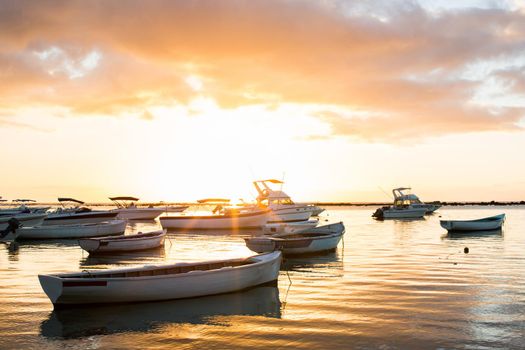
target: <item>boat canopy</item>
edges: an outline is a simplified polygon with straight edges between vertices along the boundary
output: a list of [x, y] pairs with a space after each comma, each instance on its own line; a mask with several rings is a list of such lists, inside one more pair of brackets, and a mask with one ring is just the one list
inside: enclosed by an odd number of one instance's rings
[[127, 196], [122, 196], [118, 197], [109, 197], [110, 200], [115, 201], [121, 200], [126, 201], [138, 201], [139, 199], [139, 198]]
[[36, 202], [36, 200], [28, 199], [17, 199], [13, 200], [13, 202]]
[[207, 199], [203, 199], [197, 200], [197, 202], [202, 204], [207, 203], [229, 203], [230, 201], [230, 199], [220, 198], [205, 198]]
[[60, 202], [74, 202], [80, 204], [84, 204], [84, 202], [79, 200], [77, 200], [73, 198], [61, 197], [59, 197], [58, 200]]

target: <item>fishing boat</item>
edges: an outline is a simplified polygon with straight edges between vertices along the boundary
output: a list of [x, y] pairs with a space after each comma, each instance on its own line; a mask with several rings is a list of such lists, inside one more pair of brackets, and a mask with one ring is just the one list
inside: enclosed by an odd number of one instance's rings
[[281, 190], [272, 189], [270, 184], [277, 185], [283, 185], [285, 182], [274, 179], [267, 179], [254, 181], [253, 184], [258, 193], [257, 199], [257, 206], [270, 209], [272, 211], [271, 216], [268, 221], [268, 223], [284, 223], [305, 221], [309, 219], [313, 212], [319, 210], [319, 208], [311, 205], [294, 203], [291, 198], [291, 197]]
[[398, 199], [397, 196], [399, 196], [399, 188], [397, 188], [392, 191], [394, 195], [394, 201], [393, 205], [389, 206], [384, 206], [376, 210], [371, 216], [379, 220], [388, 219], [416, 219], [423, 218], [429, 209], [425, 207], [418, 207], [413, 205], [409, 199]]
[[166, 230], [158, 230], [156, 231], [148, 232], [144, 233], [140, 232], [138, 234], [117, 236], [79, 239], [79, 246], [91, 254], [98, 253], [123, 252], [143, 250], [157, 248], [163, 246], [166, 235]]
[[178, 215], [161, 216], [159, 220], [163, 228], [176, 229], [196, 230], [223, 229], [233, 229], [260, 228], [267, 223], [270, 213], [269, 209], [252, 208], [248, 209], [244, 208], [225, 208], [219, 204], [212, 212], [202, 215], [185, 213]]
[[313, 228], [317, 226], [320, 220], [315, 220], [309, 220], [300, 222], [284, 223], [280, 223], [268, 224], [264, 225], [263, 229], [263, 233], [266, 234], [289, 233], [293, 233], [308, 229]]
[[284, 255], [305, 254], [325, 252], [335, 250], [345, 232], [345, 228], [342, 222], [341, 222], [293, 233], [276, 234], [269, 237], [264, 237], [246, 238], [245, 241], [248, 248], [253, 251], [260, 253], [281, 250]]
[[113, 201], [118, 208], [113, 210], [113, 211], [118, 213], [118, 219], [141, 220], [153, 220], [163, 213], [164, 209], [157, 207], [137, 207], [136, 202], [140, 200], [136, 197], [126, 196], [121, 196], [119, 197], [110, 197], [109, 199]]
[[417, 195], [409, 192], [412, 189], [409, 187], [401, 187], [399, 188], [393, 189], [394, 199], [394, 206], [400, 206], [408, 204], [415, 208], [423, 208], [426, 210], [426, 214], [430, 214], [432, 213], [441, 207], [441, 204], [437, 202], [427, 203], [422, 202]]
[[113, 269], [101, 271], [87, 271], [71, 273], [46, 275], [39, 275], [39, 281], [44, 291], [54, 305], [58, 306], [80, 304], [134, 302], [176, 299], [196, 297], [233, 292], [278, 280], [281, 258], [280, 251], [252, 256], [247, 258], [173, 264], [121, 269]]
[[441, 226], [450, 232], [460, 232], [479, 231], [500, 230], [505, 221], [505, 214], [502, 214], [493, 216], [479, 219], [475, 220], [441, 220], [440, 223]]
[[27, 214], [24, 213], [20, 214], [14, 214], [4, 215], [0, 216], [0, 230], [4, 230], [8, 228], [9, 222], [12, 218], [16, 219], [21, 226], [34, 226], [42, 224], [47, 215], [45, 214], [33, 214], [31, 213]]
[[105, 211], [93, 210], [82, 205], [86, 204], [83, 201], [67, 197], [59, 197], [58, 202], [62, 205], [53, 212], [49, 213], [43, 224], [45, 226], [50, 225], [54, 226], [59, 225], [69, 225], [90, 224], [103, 222], [116, 219], [118, 213], [110, 211]]
[[61, 239], [76, 238], [91, 237], [115, 235], [120, 235], [124, 233], [127, 223], [125, 220], [111, 220], [111, 221], [99, 223], [67, 225], [51, 225], [28, 227], [23, 227], [17, 230], [18, 239]]

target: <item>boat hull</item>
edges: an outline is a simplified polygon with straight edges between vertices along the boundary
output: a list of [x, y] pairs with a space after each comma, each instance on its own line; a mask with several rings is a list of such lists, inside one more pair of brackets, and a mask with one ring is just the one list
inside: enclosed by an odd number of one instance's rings
[[125, 220], [113, 220], [106, 223], [70, 225], [50, 225], [46, 226], [24, 227], [17, 230], [17, 238], [22, 239], [64, 239], [75, 238], [92, 237], [112, 235], [119, 235], [124, 233], [127, 223]]
[[274, 281], [278, 279], [281, 260], [281, 252], [272, 253], [255, 256], [250, 258], [255, 263], [234, 267], [226, 267], [214, 270], [204, 271], [195, 270], [189, 272], [170, 275], [160, 275], [133, 277], [102, 277], [111, 273], [118, 273], [122, 274], [149, 270], [153, 271], [192, 264], [179, 264], [129, 269], [111, 270], [83, 273], [83, 277], [72, 277], [80, 274], [39, 275], [39, 281], [44, 291], [54, 305], [133, 302], [179, 299], [234, 292]]
[[118, 214], [110, 211], [91, 211], [93, 212], [75, 213], [71, 213], [49, 214], [47, 218], [43, 221], [43, 226], [67, 225], [90, 224], [95, 224], [112, 220], [116, 219], [117, 215]]
[[441, 226], [450, 232], [462, 232], [481, 231], [500, 230], [504, 224], [505, 218], [504, 214], [496, 216], [477, 220], [468, 220], [464, 221], [456, 220], [441, 220], [440, 223]]
[[286, 223], [306, 221], [310, 218], [314, 210], [311, 206], [303, 205], [292, 205], [290, 206], [274, 208], [270, 207], [271, 211], [271, 214], [268, 220], [267, 224], [282, 223]]
[[198, 229], [202, 230], [217, 229], [232, 229], [255, 228], [260, 228], [266, 224], [269, 216], [269, 211], [258, 211], [260, 212], [242, 213], [238, 214], [220, 215], [196, 216], [187, 216], [183, 215], [175, 216], [163, 216], [159, 218], [161, 224], [163, 228], [174, 229], [183, 229], [187, 230]]
[[18, 220], [22, 226], [26, 226], [41, 225], [44, 221], [47, 215], [45, 214], [18, 214], [10, 216], [8, 215], [0, 217], [0, 230], [5, 230], [8, 226], [8, 222], [12, 217]]
[[399, 208], [385, 207], [377, 209], [373, 216], [374, 217], [381, 220], [384, 219], [414, 219], [423, 218], [427, 211], [427, 208], [415, 208], [411, 207], [405, 208]]
[[79, 244], [81, 248], [92, 254], [116, 252], [138, 251], [157, 248], [163, 246], [164, 244], [166, 233], [166, 229], [145, 234], [132, 235], [121, 237], [107, 237], [87, 239], [79, 239]]

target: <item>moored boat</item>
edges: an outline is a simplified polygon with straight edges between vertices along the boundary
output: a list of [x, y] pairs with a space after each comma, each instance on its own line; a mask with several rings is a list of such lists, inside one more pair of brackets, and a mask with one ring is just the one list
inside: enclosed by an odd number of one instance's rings
[[212, 229], [231, 229], [260, 228], [266, 224], [270, 213], [269, 209], [239, 210], [223, 210], [221, 209], [214, 214], [204, 215], [179, 215], [161, 216], [159, 220], [163, 228], [176, 229], [184, 229], [188, 230], [197, 229], [205, 230]]
[[440, 225], [444, 228], [450, 232], [464, 232], [479, 231], [500, 230], [505, 221], [505, 214], [501, 214], [493, 216], [474, 220], [440, 220]]
[[284, 255], [303, 254], [317, 253], [335, 250], [345, 232], [345, 228], [342, 222], [333, 224], [326, 225], [293, 233], [278, 234], [268, 237], [262, 237], [246, 238], [245, 241], [248, 248], [253, 251], [261, 253], [277, 250], [281, 250]]
[[179, 263], [175, 264], [99, 271], [87, 271], [72, 273], [45, 275], [39, 275], [39, 281], [44, 291], [55, 306], [65, 305], [103, 303], [132, 302], [163, 300], [195, 297], [233, 292], [278, 280], [281, 257], [280, 251], [238, 259], [218, 260], [193, 263]]
[[271, 179], [253, 181], [253, 184], [258, 193], [257, 200], [257, 206], [272, 209], [271, 217], [269, 218], [268, 223], [283, 223], [304, 221], [308, 220], [314, 211], [319, 211], [318, 207], [306, 204], [293, 203], [291, 197], [281, 190], [276, 190], [272, 189], [270, 184], [277, 184], [282, 185], [283, 181]]
[[432, 213], [441, 207], [441, 205], [439, 202], [425, 203], [420, 200], [418, 196], [413, 193], [410, 193], [411, 187], [401, 187], [399, 188], [393, 189], [394, 201], [394, 206], [410, 205], [414, 208], [423, 208], [426, 210], [426, 214], [430, 214]]
[[0, 216], [0, 230], [4, 230], [9, 226], [9, 222], [13, 217], [18, 221], [21, 226], [34, 226], [42, 224], [47, 215], [45, 214], [36, 214], [28, 213], [30, 214], [21, 213], [23, 214], [18, 214], [4, 215]]
[[166, 230], [158, 230], [156, 231], [148, 232], [144, 233], [140, 232], [138, 234], [117, 236], [79, 239], [79, 244], [81, 248], [92, 254], [97, 253], [122, 252], [144, 250], [156, 248], [163, 246], [166, 235]]
[[157, 207], [139, 207], [135, 204], [139, 199], [135, 197], [127, 196], [122, 196], [118, 197], [110, 197], [109, 199], [113, 201], [118, 208], [111, 211], [118, 212], [118, 219], [141, 220], [153, 220], [163, 213], [165, 209]]
[[112, 220], [107, 222], [87, 224], [65, 225], [49, 225], [45, 226], [23, 227], [17, 230], [18, 239], [62, 239], [75, 238], [92, 237], [114, 235], [119, 235], [124, 233], [127, 223], [125, 220]]
[[[384, 206], [377, 209], [371, 216], [379, 220], [390, 219], [416, 219], [423, 218], [429, 209], [425, 206], [417, 206], [413, 205], [410, 199], [404, 197], [403, 193], [399, 191], [409, 188], [397, 188], [392, 190], [394, 196], [394, 200], [393, 205], [389, 206]], [[402, 195], [400, 198], [400, 192]]]

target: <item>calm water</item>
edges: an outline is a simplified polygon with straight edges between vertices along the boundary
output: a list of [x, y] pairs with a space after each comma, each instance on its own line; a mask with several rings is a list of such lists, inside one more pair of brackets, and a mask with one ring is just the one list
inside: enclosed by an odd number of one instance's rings
[[[73, 241], [23, 242], [16, 247], [0, 244], [0, 348], [37, 348], [41, 349], [90, 348], [186, 348], [190, 349], [251, 348], [362, 348], [405, 349], [410, 348], [523, 349], [525, 342], [525, 208], [507, 207], [444, 209], [422, 221], [374, 221], [370, 216], [374, 208], [331, 208], [324, 220], [345, 222], [347, 232], [336, 253], [310, 258], [288, 259], [284, 262], [277, 287], [261, 287], [239, 293], [185, 300], [54, 311], [38, 282], [37, 273], [52, 273], [69, 271], [252, 255], [241, 238], [251, 233], [171, 233], [164, 249], [104, 258], [90, 258]], [[439, 218], [468, 218], [492, 215], [501, 212], [508, 214], [504, 233], [465, 237], [448, 237], [439, 225]], [[127, 226], [130, 233], [155, 227], [159, 225], [154, 221]], [[469, 254], [462, 253], [465, 246], [469, 248]]]

